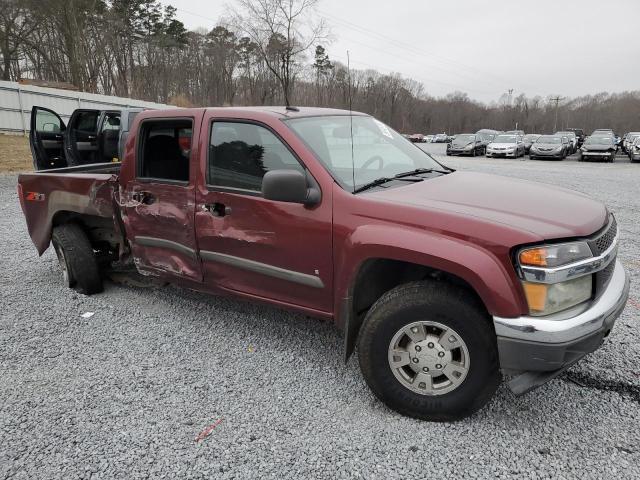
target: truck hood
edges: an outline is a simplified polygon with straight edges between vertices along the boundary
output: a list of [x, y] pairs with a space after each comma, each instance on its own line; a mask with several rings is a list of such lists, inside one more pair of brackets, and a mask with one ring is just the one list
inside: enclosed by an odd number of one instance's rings
[[548, 240], [591, 235], [605, 225], [608, 213], [604, 205], [578, 192], [539, 183], [494, 175], [470, 172], [456, 172], [403, 186], [373, 192], [369, 195], [377, 200], [421, 208], [428, 212], [449, 212], [464, 216], [474, 217], [489, 223], [499, 223], [528, 234], [535, 240]]

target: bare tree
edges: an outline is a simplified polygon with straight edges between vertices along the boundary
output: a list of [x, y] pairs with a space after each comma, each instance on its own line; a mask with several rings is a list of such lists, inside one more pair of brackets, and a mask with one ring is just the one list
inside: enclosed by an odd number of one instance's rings
[[238, 30], [250, 38], [257, 47], [265, 64], [280, 84], [286, 106], [290, 104], [292, 89], [296, 74], [302, 60], [301, 57], [308, 51], [310, 47], [327, 37], [327, 28], [323, 19], [314, 22], [311, 17], [319, 0], [238, 0], [239, 8], [234, 11], [234, 22]]

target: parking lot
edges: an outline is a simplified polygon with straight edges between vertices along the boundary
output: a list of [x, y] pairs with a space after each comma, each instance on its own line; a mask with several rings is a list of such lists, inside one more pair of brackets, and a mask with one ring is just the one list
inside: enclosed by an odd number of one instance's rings
[[523, 397], [514, 397], [503, 384], [488, 407], [466, 420], [451, 424], [426, 423], [401, 416], [379, 403], [364, 383], [354, 358], [345, 366], [341, 359], [342, 336], [332, 325], [304, 316], [227, 298], [210, 297], [173, 287], [145, 288], [107, 283], [104, 293], [89, 298], [62, 287], [54, 254], [50, 250], [40, 259], [29, 239], [16, 194], [16, 175], [0, 175], [0, 231], [3, 257], [0, 285], [0, 478], [251, 478], [257, 476], [280, 478], [484, 478], [488, 477], [565, 478], [640, 477], [640, 253], [640, 166], [619, 155], [614, 164], [577, 162], [575, 155], [563, 161], [445, 157], [445, 144], [421, 144], [423, 148], [451, 167], [523, 178], [577, 190], [605, 202], [617, 217], [622, 239], [619, 257], [631, 275], [630, 301], [605, 345], [559, 378]]

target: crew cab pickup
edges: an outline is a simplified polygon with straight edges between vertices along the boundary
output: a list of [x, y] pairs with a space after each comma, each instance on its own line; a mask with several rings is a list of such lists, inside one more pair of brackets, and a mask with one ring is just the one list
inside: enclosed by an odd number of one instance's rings
[[616, 220], [603, 204], [577, 193], [527, 181], [449, 169], [371, 115], [338, 110], [288, 107], [233, 108], [229, 107], [140, 112], [134, 119], [118, 163], [95, 164], [19, 175], [18, 192], [30, 235], [40, 255], [52, 244], [66, 284], [86, 294], [100, 293], [105, 270], [133, 266], [139, 273], [206, 293], [231, 294], [333, 321], [344, 333], [344, 356], [346, 361], [357, 346], [359, 363], [366, 382], [379, 399], [402, 414], [429, 420], [454, 420], [471, 414], [489, 402], [505, 373], [512, 391], [521, 394], [546, 382], [600, 346], [627, 302], [629, 279], [617, 257], [619, 235]]

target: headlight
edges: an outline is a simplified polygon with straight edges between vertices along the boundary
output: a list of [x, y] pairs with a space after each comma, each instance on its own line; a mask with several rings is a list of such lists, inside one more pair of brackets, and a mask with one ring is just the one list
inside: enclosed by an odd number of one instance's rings
[[[593, 257], [591, 250], [586, 242], [573, 242], [569, 243], [547, 245], [524, 249], [519, 252], [517, 260], [521, 267], [536, 267], [527, 269], [529, 274], [533, 273], [533, 277], [529, 276], [522, 283], [530, 314], [536, 316], [547, 315], [561, 311], [579, 304], [591, 298], [592, 292], [592, 274], [557, 283], [543, 283], [543, 275], [550, 269], [569, 265]], [[537, 283], [533, 278], [541, 278], [541, 283]], [[540, 271], [540, 277], [536, 275]]]
[[586, 242], [576, 242], [574, 243], [569, 243], [550, 245], [540, 247], [528, 248], [520, 251], [518, 258], [520, 265], [538, 267], [556, 267], [569, 264], [574, 262], [592, 257], [591, 250]]
[[586, 301], [591, 297], [592, 289], [592, 275], [586, 275], [575, 279], [555, 284], [542, 284], [523, 281], [523, 287], [531, 315], [540, 316], [559, 312]]
[[468, 145], [463, 149], [468, 150], [470, 150], [475, 146], [472, 144]]

